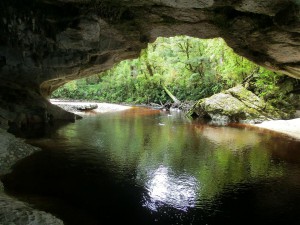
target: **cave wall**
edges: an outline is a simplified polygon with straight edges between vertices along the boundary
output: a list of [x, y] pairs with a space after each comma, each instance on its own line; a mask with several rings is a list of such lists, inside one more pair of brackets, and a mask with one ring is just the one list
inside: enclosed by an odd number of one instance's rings
[[141, 49], [146, 47], [147, 43], [154, 41], [159, 36], [188, 35], [201, 38], [223, 37], [227, 43], [239, 54], [261, 65], [273, 70], [282, 72], [290, 76], [300, 78], [300, 0], [263, 0], [259, 1], [243, 0], [109, 0], [1, 0], [0, 6], [0, 126], [7, 127], [9, 121], [16, 121], [20, 123], [26, 123], [35, 116], [32, 122], [47, 121], [50, 114], [55, 118], [74, 119], [72, 115], [61, 112], [50, 105], [45, 98], [54, 90], [68, 81], [80, 78], [106, 70], [122, 60], [137, 57]]

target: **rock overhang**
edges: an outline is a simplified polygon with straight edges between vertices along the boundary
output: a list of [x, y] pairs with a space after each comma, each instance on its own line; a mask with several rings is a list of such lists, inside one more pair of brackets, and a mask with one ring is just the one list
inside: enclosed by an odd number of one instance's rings
[[277, 0], [252, 1], [248, 0], [230, 1], [208, 0], [210, 1], [196, 0], [189, 1], [185, 0], [176, 1], [170, 0], [134, 1], [78, 0], [42, 0], [10, 1], [4, 0], [2, 4], [0, 25], [2, 29], [0, 49], [1, 79], [9, 78], [14, 81], [16, 76], [31, 81], [32, 84], [41, 85], [43, 94], [47, 94], [60, 85], [70, 80], [106, 70], [116, 63], [124, 59], [136, 57], [147, 42], [153, 41], [159, 36], [188, 35], [201, 38], [223, 37], [229, 45], [238, 53], [263, 66], [280, 71], [295, 77], [300, 77], [300, 24], [299, 1]]
[[137, 57], [142, 49], [150, 42], [161, 36], [187, 35], [200, 38], [207, 38], [222, 37], [235, 52], [263, 66], [275, 71], [280, 71], [290, 76], [300, 78], [300, 4], [298, 0], [264, 0], [260, 1], [244, 0], [181, 0], [177, 1], [167, 0], [77, 0], [2, 0], [0, 4], [0, 86], [11, 89], [17, 95], [20, 89], [41, 95], [45, 97], [50, 95], [55, 89], [69, 81], [97, 73], [109, 69], [115, 64], [125, 59]]

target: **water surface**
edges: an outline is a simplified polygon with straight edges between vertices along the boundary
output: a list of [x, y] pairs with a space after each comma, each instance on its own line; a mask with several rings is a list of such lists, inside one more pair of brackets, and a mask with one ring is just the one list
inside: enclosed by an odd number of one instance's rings
[[43, 150], [34, 154], [18, 163], [11, 174], [2, 177], [7, 192], [39, 209], [49, 212], [64, 220], [66, 224], [100, 224], [138, 224], [142, 225], [159, 224], [169, 225], [182, 224], [300, 224], [300, 142], [284, 136], [245, 126], [235, 126], [229, 127], [208, 125], [199, 121], [190, 121], [181, 114], [164, 112], [142, 108], [134, 108], [123, 112], [107, 113], [87, 116], [75, 123], [65, 125], [53, 132], [47, 132], [43, 138], [29, 140], [30, 143], [40, 146]]

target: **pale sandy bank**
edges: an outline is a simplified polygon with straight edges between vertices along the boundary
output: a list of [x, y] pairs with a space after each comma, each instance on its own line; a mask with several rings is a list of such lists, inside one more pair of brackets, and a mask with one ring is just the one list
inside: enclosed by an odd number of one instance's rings
[[260, 124], [255, 124], [254, 126], [267, 129], [278, 132], [288, 135], [292, 137], [300, 140], [300, 118], [295, 118], [297, 119], [285, 120], [280, 120], [266, 121]]
[[[79, 102], [73, 101], [63, 101], [54, 99], [50, 99], [50, 101], [51, 103], [59, 106], [62, 108], [63, 108], [68, 111], [73, 111], [72, 106], [76, 106], [91, 105], [97, 104], [98, 106], [97, 108], [93, 110], [94, 112], [99, 113], [111, 112], [118, 111], [126, 110], [132, 107], [130, 106], [121, 105], [117, 104], [106, 103], [88, 102], [83, 102], [77, 101]], [[81, 112], [76, 112], [76, 114], [79, 113]]]
[[[298, 119], [286, 120], [280, 120], [266, 121], [262, 123], [258, 124], [254, 124], [253, 126], [270, 130], [288, 135], [291, 137], [295, 138], [300, 140], [300, 118], [296, 118]], [[94, 109], [93, 112], [99, 113], [112, 112], [126, 110], [132, 107], [130, 106], [121, 105], [117, 104], [105, 103], [89, 102], [63, 101], [54, 99], [50, 99], [51, 103], [52, 103], [61, 107], [68, 111], [74, 112], [74, 108], [71, 107], [74, 106], [80, 106], [85, 105], [96, 104], [98, 105], [97, 109]], [[76, 111], [76, 114], [84, 114], [84, 112], [80, 112]], [[298, 112], [297, 111], [299, 117], [300, 115], [298, 110]]]

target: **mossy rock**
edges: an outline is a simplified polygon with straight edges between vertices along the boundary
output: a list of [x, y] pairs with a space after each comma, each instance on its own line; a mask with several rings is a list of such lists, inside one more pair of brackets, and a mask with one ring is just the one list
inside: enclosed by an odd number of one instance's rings
[[250, 91], [239, 85], [224, 92], [216, 94], [210, 97], [199, 100], [192, 108], [188, 113], [189, 116], [193, 116], [209, 118], [213, 121], [217, 122], [221, 120], [222, 123], [236, 122], [251, 123], [258, 123], [266, 120], [279, 119], [283, 119], [286, 115], [266, 102]]

